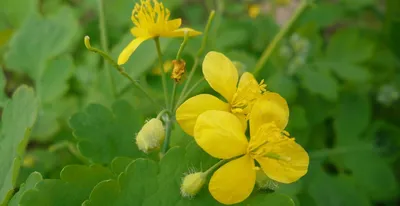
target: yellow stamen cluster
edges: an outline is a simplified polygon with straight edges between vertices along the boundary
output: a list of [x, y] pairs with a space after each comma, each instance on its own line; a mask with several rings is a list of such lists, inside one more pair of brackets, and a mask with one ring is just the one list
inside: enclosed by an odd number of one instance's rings
[[246, 83], [243, 86], [239, 87], [233, 97], [233, 99], [231, 105], [231, 109], [232, 113], [248, 114], [251, 109], [251, 107], [260, 95], [264, 92], [266, 92], [266, 85], [263, 80], [259, 83], [258, 83], [254, 80], [255, 81], [250, 81]]
[[136, 28], [133, 29], [137, 31], [132, 33], [138, 33], [143, 35], [145, 33], [151, 34], [160, 33], [170, 30], [168, 21], [170, 16], [170, 11], [166, 8], [165, 8], [161, 2], [160, 4], [157, 0], [153, 0], [152, 4], [150, 0], [141, 0], [141, 4], [136, 4], [132, 12], [131, 20], [134, 24]]
[[[288, 162], [291, 161], [291, 158], [276, 153], [272, 150], [274, 149], [286, 146], [289, 141], [294, 141], [295, 139], [289, 137], [289, 133], [285, 131], [282, 132], [274, 123], [270, 124], [266, 124], [260, 127], [254, 139], [263, 139], [263, 141], [254, 141], [249, 143], [248, 149], [248, 153], [254, 158], [261, 157], [267, 157], [272, 159], [281, 160]], [[269, 137], [267, 141], [267, 137]]]

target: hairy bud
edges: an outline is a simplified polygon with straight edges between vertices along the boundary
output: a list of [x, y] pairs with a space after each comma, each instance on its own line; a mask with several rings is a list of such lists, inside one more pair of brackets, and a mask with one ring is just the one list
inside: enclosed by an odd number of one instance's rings
[[159, 148], [163, 141], [165, 136], [165, 130], [161, 120], [155, 118], [151, 118], [148, 122], [147, 121], [137, 135], [136, 138], [136, 143], [139, 149], [144, 152], [147, 153], [152, 150], [158, 148]]

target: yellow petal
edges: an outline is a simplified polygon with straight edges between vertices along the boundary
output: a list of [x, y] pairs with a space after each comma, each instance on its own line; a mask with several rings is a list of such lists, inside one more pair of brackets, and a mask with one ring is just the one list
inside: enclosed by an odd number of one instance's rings
[[199, 116], [195, 125], [194, 132], [194, 137], [198, 145], [205, 151], [212, 156], [218, 158], [223, 159], [227, 159], [241, 155], [246, 153], [248, 144], [247, 140], [244, 133], [245, 131], [242, 124], [236, 116], [228, 112], [214, 110], [210, 110], [203, 113]]
[[137, 48], [140, 44], [151, 37], [140, 37], [131, 41], [123, 50], [120, 54], [118, 58], [118, 65], [120, 65], [125, 64], [128, 60], [129, 58], [132, 54]]
[[241, 123], [244, 129], [245, 132], [247, 128], [247, 122], [246, 115], [244, 114], [237, 113], [235, 114], [234, 114], [239, 120]]
[[193, 29], [189, 28], [181, 28], [172, 31], [166, 32], [160, 35], [160, 36], [165, 37], [181, 37], [185, 36], [185, 32], [188, 32], [188, 36], [197, 36], [202, 34], [202, 33]]
[[130, 31], [132, 35], [136, 37], [136, 38], [145, 36], [149, 36], [149, 35], [146, 30], [138, 27], [133, 27]]
[[307, 173], [308, 169], [309, 161], [309, 157], [306, 151], [298, 144], [293, 140], [288, 140], [288, 141], [279, 145], [275, 145], [274, 143], [268, 147], [270, 148], [264, 156], [256, 158], [266, 175], [270, 178], [276, 181], [283, 183], [291, 183], [296, 181]]
[[229, 105], [216, 97], [208, 94], [201, 94], [191, 98], [186, 101], [181, 105], [179, 107], [176, 112], [176, 119], [179, 124], [184, 131], [189, 135], [193, 136], [194, 132], [194, 126], [199, 115], [204, 112], [210, 110], [214, 110], [229, 111]]
[[247, 198], [251, 194], [254, 187], [256, 176], [256, 172], [254, 169], [254, 161], [247, 155], [239, 158], [231, 161], [227, 163], [217, 170], [213, 175], [210, 180], [209, 185], [209, 190], [211, 194], [215, 199], [221, 203], [229, 205], [241, 202]]
[[250, 132], [251, 136], [255, 135], [260, 126], [266, 123], [275, 122], [275, 125], [282, 130], [286, 127], [289, 117], [289, 109], [286, 100], [277, 93], [267, 92], [262, 95], [254, 104], [250, 116]]
[[239, 84], [238, 85], [238, 89], [242, 89], [246, 87], [250, 86], [254, 89], [252, 90], [259, 90], [259, 86], [258, 83], [255, 78], [254, 75], [248, 72], [244, 72], [240, 78]]
[[236, 90], [238, 79], [238, 74], [237, 70], [231, 61], [227, 57], [220, 53], [211, 51], [207, 54], [204, 59], [203, 64], [203, 73], [205, 78], [212, 88], [220, 94], [230, 103]]
[[167, 24], [168, 30], [174, 30], [178, 29], [181, 25], [182, 21], [180, 18], [176, 18], [178, 19], [175, 19], [167, 21]]
[[244, 72], [241, 77], [239, 81], [238, 88], [232, 100], [231, 104], [233, 108], [238, 108], [242, 109], [242, 113], [247, 114], [249, 114], [254, 103], [261, 95], [262, 91], [261, 92], [260, 86], [252, 74], [248, 72]]

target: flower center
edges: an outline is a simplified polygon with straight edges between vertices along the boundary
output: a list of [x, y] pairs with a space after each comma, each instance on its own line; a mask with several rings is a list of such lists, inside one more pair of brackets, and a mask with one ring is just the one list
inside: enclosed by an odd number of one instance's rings
[[263, 80], [259, 83], [258, 84], [255, 80], [253, 81], [249, 81], [244, 84], [239, 86], [231, 101], [231, 109], [232, 113], [243, 114], [247, 115], [251, 110], [252, 106], [257, 98], [261, 96], [262, 93], [266, 91], [266, 85]]
[[291, 161], [291, 157], [285, 155], [280, 153], [282, 147], [286, 147], [289, 142], [294, 141], [294, 138], [290, 138], [288, 131], [282, 131], [273, 123], [262, 125], [250, 142], [248, 149], [248, 154], [254, 159], [260, 157], [265, 157], [277, 160]]
[[132, 16], [131, 18], [136, 27], [143, 29], [150, 29], [155, 26], [159, 24], [165, 24], [168, 20], [170, 15], [170, 11], [164, 7], [162, 3], [160, 3], [156, 0], [153, 0], [153, 6], [150, 0], [141, 0], [140, 6], [137, 2], [132, 12]]

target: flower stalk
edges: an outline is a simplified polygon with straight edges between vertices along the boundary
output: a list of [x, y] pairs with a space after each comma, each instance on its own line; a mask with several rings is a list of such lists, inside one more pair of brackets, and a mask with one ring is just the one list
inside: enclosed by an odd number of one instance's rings
[[164, 70], [163, 58], [162, 54], [161, 49], [159, 38], [160, 37], [155, 37], [154, 39], [156, 46], [159, 62], [160, 66], [162, 82], [164, 94], [165, 104], [166, 108], [169, 108], [168, 97], [168, 92], [167, 85], [166, 74]]
[[[181, 55], [186, 46], [189, 39], [189, 33], [187, 32], [186, 31], [183, 42], [181, 44], [176, 56], [176, 60], [179, 61], [180, 61], [181, 57]], [[170, 108], [169, 108], [170, 110], [174, 109], [175, 105], [175, 102], [176, 90], [178, 82], [174, 81], [172, 92], [171, 99]]]
[[[105, 22], [104, 2], [104, 0], [98, 0], [99, 18], [99, 22], [100, 38], [102, 50], [106, 51], [105, 52], [105, 53], [109, 53], [108, 44], [108, 39], [107, 30]], [[111, 74], [111, 70], [108, 64], [106, 64], [106, 60], [104, 58], [104, 68], [107, 72], [109, 79], [108, 79], [111, 90], [114, 97], [117, 95], [116, 86], [113, 79]]]
[[189, 74], [188, 78], [180, 95], [178, 99], [178, 104], [175, 106], [174, 111], [179, 106], [179, 102], [181, 102], [183, 101], [187, 91], [191, 81], [198, 66], [199, 62], [199, 60], [204, 51], [207, 44], [209, 32], [213, 21], [215, 16], [215, 12], [213, 9], [210, 14], [206, 25], [202, 42], [200, 49], [198, 51], [196, 56], [195, 57], [194, 63]]
[[89, 51], [91, 51], [100, 55], [112, 65], [119, 73], [125, 77], [138, 89], [142, 91], [145, 95], [152, 103], [158, 107], [161, 107], [151, 96], [147, 90], [146, 90], [136, 81], [127, 73], [123, 67], [119, 65], [112, 59], [110, 55], [109, 55], [105, 52], [97, 48], [91, 46], [90, 42], [90, 38], [89, 36], [85, 36], [84, 41], [84, 43], [86, 47]]

